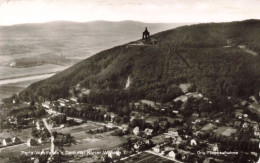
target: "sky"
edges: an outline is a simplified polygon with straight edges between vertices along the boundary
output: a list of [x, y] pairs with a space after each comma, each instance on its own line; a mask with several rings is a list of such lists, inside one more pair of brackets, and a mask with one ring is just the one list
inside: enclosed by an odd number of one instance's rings
[[68, 21], [83, 22], [99, 20], [115, 21], [130, 20], [154, 23], [186, 23], [217, 22], [223, 22], [250, 19], [260, 19], [260, 12], [259, 8], [260, 4], [260, 0], [0, 0], [0, 25], [10, 25], [28, 23], [39, 23], [53, 21]]

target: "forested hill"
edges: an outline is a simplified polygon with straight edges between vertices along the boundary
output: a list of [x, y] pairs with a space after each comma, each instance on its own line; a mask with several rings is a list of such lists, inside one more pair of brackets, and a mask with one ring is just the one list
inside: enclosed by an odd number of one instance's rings
[[[20, 97], [26, 100], [42, 97], [53, 100], [62, 97], [69, 96], [69, 89], [80, 83], [82, 87], [92, 90], [92, 95], [101, 99], [125, 98], [128, 100], [133, 100], [143, 98], [165, 102], [171, 100], [179, 94], [176, 86], [181, 83], [193, 83], [198, 91], [210, 97], [215, 96], [231, 96], [245, 98], [251, 95], [257, 95], [260, 89], [260, 20], [246, 20], [246, 21], [226, 23], [215, 23], [186, 26], [158, 33], [151, 38], [157, 40], [157, 44], [150, 46], [136, 46], [127, 44], [115, 47], [101, 52], [87, 59], [48, 79], [33, 84], [20, 93]], [[125, 89], [126, 82], [129, 76], [131, 83], [129, 88]]]

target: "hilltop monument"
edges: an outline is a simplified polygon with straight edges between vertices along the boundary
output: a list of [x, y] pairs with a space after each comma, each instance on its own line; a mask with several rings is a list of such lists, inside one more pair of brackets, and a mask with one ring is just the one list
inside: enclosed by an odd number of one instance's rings
[[142, 40], [149, 41], [150, 41], [150, 34], [148, 30], [147, 31], [147, 27], [146, 27], [144, 32], [143, 33]]

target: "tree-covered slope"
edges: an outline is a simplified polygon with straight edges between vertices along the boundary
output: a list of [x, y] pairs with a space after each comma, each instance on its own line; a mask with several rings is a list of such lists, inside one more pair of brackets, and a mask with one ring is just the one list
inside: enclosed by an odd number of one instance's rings
[[[62, 97], [69, 96], [69, 89], [78, 84], [85, 88], [91, 89], [93, 93], [99, 94], [99, 99], [117, 98], [120, 93], [120, 97], [127, 97], [127, 100], [146, 98], [161, 101], [168, 101], [178, 95], [178, 91], [175, 89], [176, 85], [186, 82], [193, 83], [196, 87], [198, 91], [209, 96], [232, 96], [244, 98], [250, 95], [257, 94], [260, 90], [260, 20], [248, 20], [240, 22], [203, 24], [185, 26], [155, 34], [151, 37], [158, 41], [156, 45], [150, 46], [135, 46], [127, 44], [115, 47], [101, 52], [87, 59], [48, 79], [33, 84], [20, 93], [20, 97], [26, 100], [42, 97], [53, 100]], [[126, 90], [124, 89], [128, 76], [131, 80], [130, 87]]]

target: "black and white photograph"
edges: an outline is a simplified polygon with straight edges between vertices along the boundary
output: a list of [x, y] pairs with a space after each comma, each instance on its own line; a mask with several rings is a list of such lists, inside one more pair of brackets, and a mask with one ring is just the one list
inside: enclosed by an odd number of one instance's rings
[[7, 163], [206, 163], [260, 163], [260, 0], [255, 0], [0, 0], [0, 163]]

